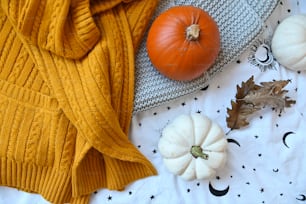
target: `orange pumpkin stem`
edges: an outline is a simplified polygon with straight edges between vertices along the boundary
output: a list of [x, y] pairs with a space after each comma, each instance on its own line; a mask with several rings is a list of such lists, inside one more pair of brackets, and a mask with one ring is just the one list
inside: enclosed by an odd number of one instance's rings
[[188, 26], [186, 30], [186, 39], [190, 41], [195, 41], [199, 38], [200, 32], [200, 28], [198, 24], [193, 24], [189, 26]]

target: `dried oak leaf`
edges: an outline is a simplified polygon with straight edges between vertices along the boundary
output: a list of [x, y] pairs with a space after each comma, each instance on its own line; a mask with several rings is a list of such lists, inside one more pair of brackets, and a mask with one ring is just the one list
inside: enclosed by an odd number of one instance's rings
[[266, 82], [262, 82], [261, 85], [262, 85], [259, 89], [250, 91], [242, 100], [246, 103], [250, 103], [257, 107], [262, 108], [266, 106], [269, 106], [277, 110], [283, 111], [285, 107], [289, 107], [293, 104], [295, 104], [295, 101], [284, 95], [289, 92], [288, 91], [283, 89], [289, 82], [289, 80], [279, 80], [281, 81]]
[[241, 87], [238, 84], [236, 87], [237, 91], [236, 96], [236, 101], [231, 100], [231, 103], [232, 109], [227, 108], [227, 112], [229, 116], [229, 117], [226, 118], [227, 126], [232, 129], [238, 129], [241, 127], [247, 126], [249, 123], [247, 120], [248, 115], [249, 115], [256, 111], [258, 109], [252, 109], [252, 107], [250, 107], [250, 104], [246, 104], [242, 99], [252, 90], [256, 90], [260, 87], [254, 83], [254, 78], [253, 76], [245, 82], [242, 82]]
[[249, 125], [248, 119], [249, 115], [250, 115], [260, 109], [257, 107], [255, 107], [251, 104], [249, 104], [241, 102], [237, 102], [231, 101], [232, 109], [227, 108], [227, 112], [229, 116], [229, 117], [226, 118], [227, 126], [232, 129], [239, 129], [248, 125]]
[[253, 76], [245, 82], [242, 82], [241, 87], [237, 86], [236, 101], [231, 100], [232, 109], [227, 108], [228, 117], [226, 119], [227, 125], [231, 130], [235, 129], [239, 129], [248, 125], [248, 117], [253, 113], [267, 106], [270, 106], [281, 111], [286, 107], [290, 107], [292, 104], [296, 104], [294, 100], [290, 100], [289, 97], [285, 96], [288, 91], [283, 89], [289, 82], [289, 80], [284, 80], [268, 82], [263, 82], [258, 85], [254, 83], [254, 78]]

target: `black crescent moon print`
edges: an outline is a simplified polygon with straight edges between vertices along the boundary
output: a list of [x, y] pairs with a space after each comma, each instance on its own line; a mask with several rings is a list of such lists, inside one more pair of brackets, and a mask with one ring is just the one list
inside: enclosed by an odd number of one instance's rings
[[302, 194], [300, 194], [299, 197], [296, 198], [297, 200], [302, 201], [306, 201], [306, 195]]
[[286, 140], [287, 137], [292, 134], [296, 134], [294, 132], [290, 131], [288, 132], [286, 132], [283, 136], [282, 140], [284, 145], [288, 148], [290, 148], [287, 143]]
[[272, 169], [274, 170], [272, 171], [276, 173], [280, 171], [279, 170], [278, 168], [274, 168], [276, 169]]
[[231, 138], [229, 138], [227, 139], [228, 143], [233, 143], [240, 147], [240, 143], [236, 140]]
[[[84, 28], [74, 36], [82, 35], [89, 18], [98, 23], [97, 27], [101, 32], [101, 41], [92, 50], [109, 50], [108, 43], [114, 47], [122, 42], [127, 52], [118, 50], [110, 55], [96, 56], [89, 53], [81, 59], [65, 59], [47, 50], [35, 48], [36, 44], [25, 47], [26, 39], [14, 42], [22, 35], [15, 35], [18, 29], [10, 28], [12, 35], [7, 34], [7, 43], [0, 53], [0, 123], [8, 124], [13, 121], [14, 113], [8, 121], [1, 116], [12, 110], [18, 115], [33, 114], [33, 124], [25, 120], [15, 121], [11, 130], [5, 126], [0, 131], [0, 146], [7, 142], [7, 149], [0, 148], [0, 183], [15, 183], [19, 181], [17, 177], [24, 161], [31, 169], [32, 174], [23, 173], [20, 179], [25, 181], [26, 186], [36, 184], [46, 190], [46, 196], [56, 196], [58, 192], [47, 192], [52, 182], [39, 183], [34, 181], [46, 172], [54, 176], [54, 182], [71, 187], [64, 196], [67, 202], [71, 201], [71, 190], [77, 197], [87, 185], [99, 185], [87, 178], [97, 175], [92, 171], [96, 166], [102, 171], [111, 172], [111, 177], [99, 177], [97, 181], [105, 181], [105, 185], [91, 193], [89, 204], [261, 204], [306, 204], [306, 70], [291, 70], [281, 64], [272, 49], [272, 38], [276, 27], [291, 15], [301, 12], [306, 15], [306, 0], [234, 0], [228, 1], [200, 0], [163, 0], [113, 1], [118, 3], [98, 3], [94, 0], [85, 5], [85, 0], [81, 0], [70, 9], [85, 11], [95, 8], [92, 17], [86, 15], [78, 17]], [[166, 93], [163, 89], [156, 89], [155, 77], [164, 77], [161, 73], [155, 72], [153, 77], [144, 81], [139, 78], [143, 73], [152, 74], [147, 68], [156, 68], [146, 63], [147, 53], [142, 52], [146, 45], [147, 33], [143, 35], [144, 41], [140, 42], [141, 36], [138, 30], [144, 22], [143, 18], [153, 5], [152, 1], [161, 3], [159, 9], [187, 3], [212, 11], [222, 28], [220, 58], [216, 63], [218, 70], [208, 70], [207, 82], [200, 78], [192, 81], [194, 92], [190, 93], [185, 91], [185, 84], [189, 87], [189, 81], [172, 81], [166, 84]], [[90, 137], [78, 122], [69, 123], [69, 113], [63, 112], [65, 103], [57, 100], [57, 95], [54, 77], [45, 73], [59, 76], [62, 72], [64, 81], [62, 85], [71, 84], [76, 91], [82, 85], [70, 83], [74, 74], [87, 73], [97, 91], [103, 93], [118, 120], [112, 121], [100, 116], [105, 111], [98, 107], [101, 113], [89, 113], [95, 116], [102, 128], [106, 128], [108, 123], [114, 123], [122, 134], [118, 135], [110, 135], [110, 139], [116, 141], [116, 145], [111, 147], [105, 146], [105, 152], [101, 152], [91, 147]], [[297, 101], [293, 106], [282, 108], [274, 108], [268, 105], [259, 111], [251, 113], [264, 100], [283, 107], [285, 102], [277, 97], [254, 96], [245, 107], [238, 102], [246, 99], [249, 92], [256, 89], [255, 85], [279, 80], [291, 80], [285, 88], [290, 99]], [[207, 117], [219, 125], [222, 131], [216, 130], [211, 126], [193, 121], [192, 125], [183, 120], [179, 123], [184, 129], [171, 128], [172, 137], [167, 145], [160, 145], [160, 140], [167, 131], [166, 127], [177, 117], [184, 114], [200, 114]], [[35, 203], [44, 204], [49, 203], [41, 196], [26, 197], [23, 191], [0, 186], [0, 204], [15, 203], [30, 204]], [[237, 98], [236, 121], [246, 122], [250, 124], [235, 130], [227, 127], [228, 110]], [[68, 162], [65, 158], [75, 152], [61, 151], [67, 144], [79, 147], [87, 158], [79, 162], [86, 165], [79, 169], [77, 159]], [[134, 80], [126, 87], [117, 87], [116, 80], [107, 82], [107, 86], [100, 85], [100, 80], [106, 80], [108, 75], [114, 75], [122, 64], [125, 68], [124, 73], [115, 79], [122, 80]], [[131, 118], [123, 118], [126, 107], [132, 104], [120, 100], [125, 98], [134, 98], [134, 105], [149, 106], [153, 108], [140, 111], [135, 110]], [[185, 164], [184, 173], [192, 175], [213, 173], [212, 177], [205, 179], [186, 180], [177, 172], [169, 171], [168, 165], [177, 170]], [[13, 148], [14, 143], [24, 146], [30, 144], [35, 134], [39, 134], [39, 146], [25, 150], [25, 157], [17, 157], [18, 153]], [[196, 142], [209, 155], [208, 159], [192, 157], [191, 147]], [[42, 120], [54, 126], [64, 128], [66, 134], [75, 134], [76, 141], [56, 131], [49, 131], [48, 127], [38, 123]], [[5, 20], [16, 5], [11, 3], [9, 9], [0, 13], [0, 31], [12, 22]], [[52, 7], [31, 4], [39, 0], [25, 0], [31, 9], [40, 8], [34, 15], [38, 18], [45, 10], [49, 12]], [[192, 137], [201, 132], [202, 126], [211, 134], [219, 133], [225, 139], [219, 142], [218, 137]], [[88, 112], [98, 96], [91, 95], [95, 90], [85, 90]], [[226, 56], [227, 50], [238, 51], [237, 42], [247, 41], [248, 45], [233, 57]], [[40, 60], [41, 55], [45, 60], [54, 56], [54, 65], [59, 65], [58, 69], [36, 66], [36, 61], [42, 66], [49, 65]], [[16, 55], [21, 59], [15, 68], [7, 59], [12, 49], [16, 50]], [[114, 62], [115, 66], [95, 67], [94, 61], [86, 61], [85, 57], [94, 60]], [[66, 163], [72, 163], [72, 168], [54, 168], [50, 173], [41, 164], [58, 167]], [[45, 143], [48, 148], [46, 161], [39, 154], [34, 155]], [[115, 14], [120, 16], [114, 25], [98, 22], [101, 19], [113, 19]], [[244, 31], [257, 23], [259, 33], [256, 37], [253, 29], [249, 34]], [[112, 41], [104, 36], [106, 32], [112, 32], [120, 41]], [[17, 137], [25, 130], [31, 130], [27, 140]], [[130, 145], [134, 145], [133, 155], [122, 155]], [[73, 101], [68, 108], [79, 110], [78, 101]], [[242, 82], [253, 76], [254, 84], [248, 83], [242, 86]], [[267, 9], [273, 6], [273, 15], [267, 19]], [[145, 100], [138, 98], [137, 91], [147, 94]], [[9, 168], [13, 170], [7, 178], [2, 175]], [[113, 181], [124, 183], [118, 191]], [[31, 28], [38, 29], [38, 23], [28, 22]], [[161, 147], [168, 150], [169, 158], [162, 154]], [[242, 11], [247, 11], [240, 19], [234, 16]], [[170, 99], [173, 91], [174, 95], [183, 93], [182, 97]], [[134, 92], [124, 93], [135, 83]], [[65, 69], [71, 63], [79, 69]], [[96, 144], [100, 144], [103, 151], [104, 143], [97, 138]], [[80, 64], [88, 66], [88, 71], [80, 69]], [[139, 47], [137, 53], [130, 53], [129, 48], [133, 49]], [[26, 89], [25, 95], [18, 91], [21, 87]], [[163, 103], [155, 103], [152, 99], [162, 99]], [[10, 140], [2, 137], [7, 133], [11, 134]], [[63, 100], [71, 98], [66, 91]], [[122, 162], [119, 158], [128, 158], [129, 162]], [[101, 68], [104, 75], [95, 75]], [[178, 156], [165, 163], [173, 154]], [[33, 66], [33, 73], [28, 71], [27, 67]], [[118, 92], [118, 98], [114, 98], [113, 91]], [[195, 56], [191, 55], [186, 61], [193, 60]], [[71, 174], [78, 185], [73, 185]], [[147, 23], [147, 32], [153, 22]], [[74, 23], [69, 18], [68, 27]], [[7, 94], [12, 94], [10, 99], [5, 99]], [[121, 28], [132, 28], [124, 32]], [[223, 64], [222, 58], [226, 59], [227, 64]], [[143, 6], [134, 12], [136, 6]], [[8, 164], [8, 157], [14, 162]], [[223, 37], [230, 36], [229, 42]], [[4, 5], [1, 0], [0, 11]], [[55, 24], [45, 25], [52, 28]], [[38, 105], [32, 106], [31, 100]], [[53, 106], [46, 107], [51, 101]], [[154, 13], [154, 19], [160, 13]], [[222, 161], [222, 167], [216, 164]], [[122, 174], [113, 176], [122, 170]], [[131, 180], [138, 174], [137, 180]], [[19, 73], [26, 73], [23, 78]], [[225, 19], [227, 12], [231, 15]], [[49, 33], [40, 32], [42, 36]], [[160, 52], [161, 57], [168, 58]], [[77, 120], [78, 112], [74, 112]], [[130, 163], [136, 164], [135, 169]], [[164, 35], [165, 40], [170, 36]], [[184, 43], [198, 43], [193, 41]], [[68, 86], [64, 90], [70, 91]], [[111, 129], [107, 133], [115, 132]], [[33, 161], [28, 160], [35, 156]], [[154, 97], [157, 90], [158, 96]], [[220, 148], [225, 144], [226, 148]]]
[[212, 195], [220, 197], [221, 196], [225, 196], [228, 192], [230, 188], [228, 185], [225, 189], [221, 190], [218, 190], [213, 187], [210, 181], [209, 183], [209, 191], [210, 191]]

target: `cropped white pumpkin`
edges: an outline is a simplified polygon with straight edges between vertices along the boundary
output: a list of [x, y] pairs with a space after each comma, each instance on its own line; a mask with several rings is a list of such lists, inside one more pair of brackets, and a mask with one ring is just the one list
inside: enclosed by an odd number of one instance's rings
[[306, 70], [306, 15], [301, 14], [298, 14], [287, 17], [277, 26], [273, 35], [271, 44], [272, 52], [275, 58], [280, 64], [289, 69], [297, 71], [298, 70], [303, 71], [301, 70]]
[[186, 180], [203, 179], [207, 179], [215, 176], [217, 169], [222, 167], [225, 163], [227, 154], [226, 149], [228, 143], [224, 136], [224, 132], [219, 125], [208, 118], [200, 114], [193, 114], [191, 115], [181, 115], [174, 119], [172, 123], [168, 124], [163, 130], [158, 146], [160, 152], [163, 157], [164, 164], [170, 172], [181, 177]]

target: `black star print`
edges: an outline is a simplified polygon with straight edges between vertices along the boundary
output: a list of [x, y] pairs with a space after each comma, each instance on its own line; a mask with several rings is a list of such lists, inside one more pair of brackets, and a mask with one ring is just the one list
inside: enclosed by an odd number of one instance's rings
[[149, 198], [152, 200], [156, 197], [153, 195]]
[[187, 104], [184, 102], [180, 105], [185, 106]]
[[200, 183], [197, 183], [197, 186], [200, 186]]
[[194, 100], [198, 100], [197, 96], [196, 98], [195, 96]]
[[156, 152], [157, 154], [157, 150], [155, 148], [152, 152], [155, 154]]
[[108, 197], [109, 202], [111, 199], [112, 201], [112, 196], [110, 194]]
[[261, 157], [263, 155], [260, 153], [259, 152], [258, 157]]
[[141, 148], [141, 145], [136, 146], [139, 148]]
[[262, 194], [264, 192], [264, 188], [261, 188], [260, 191]]
[[167, 107], [168, 110], [172, 109], [170, 108], [172, 107]]
[[155, 113], [154, 111], [153, 115], [157, 115], [156, 111]]
[[129, 195], [132, 195], [132, 191], [129, 191]]
[[195, 113], [199, 113], [200, 115], [201, 111], [199, 110]]
[[189, 187], [187, 190], [188, 194], [190, 191]]
[[141, 123], [138, 124], [140, 128], [142, 125]]

